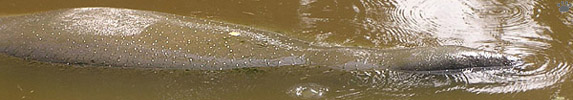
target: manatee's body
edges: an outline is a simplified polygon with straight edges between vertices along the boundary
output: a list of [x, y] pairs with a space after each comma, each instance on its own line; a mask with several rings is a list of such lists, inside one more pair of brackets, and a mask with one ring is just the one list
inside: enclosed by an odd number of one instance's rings
[[310, 45], [304, 41], [287, 37], [277, 33], [254, 29], [249, 27], [158, 12], [112, 8], [77, 8], [52, 11], [19, 16], [0, 17], [0, 52], [19, 57], [48, 62], [80, 64], [145, 68], [170, 68], [210, 70], [215, 69], [225, 69], [249, 67], [268, 67], [292, 65], [315, 66], [325, 66], [343, 69], [386, 69], [409, 70], [431, 70], [458, 69], [476, 67], [510, 66], [511, 62], [505, 55], [462, 47], [454, 46], [430, 47], [384, 50], [343, 47], [327, 47]]

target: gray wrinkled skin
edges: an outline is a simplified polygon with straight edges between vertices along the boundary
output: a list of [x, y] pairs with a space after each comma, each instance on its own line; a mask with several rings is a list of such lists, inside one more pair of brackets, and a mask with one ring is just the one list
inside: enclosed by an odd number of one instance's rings
[[[19, 16], [0, 17], [0, 52], [19, 57], [42, 61], [58, 63], [83, 64], [121, 67], [187, 69], [212, 70], [251, 67], [269, 67], [295, 65], [310, 66], [326, 66], [338, 69], [356, 70], [373, 69], [386, 69], [418, 71], [457, 69], [480, 67], [511, 66], [513, 61], [512, 57], [501, 54], [456, 46], [426, 47], [403, 49], [382, 50], [350, 47], [328, 47], [311, 45], [307, 42], [287, 37], [278, 33], [255, 29], [249, 27], [158, 12], [115, 8], [83, 8], [65, 9]], [[231, 32], [239, 32], [239, 36], [228, 34]]]

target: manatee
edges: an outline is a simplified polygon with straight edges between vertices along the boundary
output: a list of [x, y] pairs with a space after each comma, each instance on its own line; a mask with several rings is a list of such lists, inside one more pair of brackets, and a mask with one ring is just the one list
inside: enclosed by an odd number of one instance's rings
[[101, 66], [140, 68], [192, 69], [199, 70], [217, 70], [252, 67], [305, 66], [324, 66], [336, 69], [355, 70], [382, 69], [414, 71], [426, 71], [497, 67], [512, 66], [517, 58], [510, 55], [458, 46], [417, 47], [413, 48], [387, 49], [379, 49], [356, 47], [326, 46], [313, 45], [307, 41], [289, 37], [279, 33], [252, 28], [247, 26], [159, 12], [119, 8], [97, 7], [81, 8], [64, 9], [21, 15], [0, 17], [0, 52], [12, 56], [44, 62], [71, 64], [81, 64]]

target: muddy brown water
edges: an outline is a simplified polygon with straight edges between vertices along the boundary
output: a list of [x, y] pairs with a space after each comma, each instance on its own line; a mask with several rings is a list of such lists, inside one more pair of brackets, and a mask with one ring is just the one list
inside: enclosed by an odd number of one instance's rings
[[382, 49], [450, 45], [457, 45], [514, 55], [524, 59], [524, 63], [519, 65], [519, 69], [501, 70], [466, 71], [458, 73], [431, 74], [402, 72], [385, 70], [349, 71], [335, 70], [319, 66], [293, 66], [226, 70], [218, 71], [144, 69], [54, 64], [31, 61], [4, 55], [0, 55], [0, 100], [100, 100], [104, 99], [121, 100], [160, 100], [239, 99], [490, 99], [561, 100], [573, 99], [573, 73], [571, 73], [573, 61], [573, 10], [561, 13], [557, 4], [562, 2], [557, 0], [493, 0], [324, 0], [174, 0], [168, 1], [156, 0], [3, 0], [0, 3], [0, 15], [13, 15], [67, 8], [88, 7], [114, 7], [156, 11], [240, 24], [285, 34], [290, 37], [310, 41], [314, 44], [323, 45], [356, 46]]

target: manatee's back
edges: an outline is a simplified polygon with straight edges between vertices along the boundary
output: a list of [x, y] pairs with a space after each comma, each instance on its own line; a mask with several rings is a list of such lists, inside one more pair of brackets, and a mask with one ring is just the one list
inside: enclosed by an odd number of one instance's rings
[[[300, 58], [301, 53], [296, 51], [303, 46], [300, 41], [287, 38], [271, 32], [263, 31], [237, 25], [192, 18], [170, 14], [138, 10], [111, 8], [76, 8], [74, 9], [65, 9], [27, 15], [0, 18], [0, 37], [4, 41], [0, 41], [0, 50], [5, 53], [19, 57], [51, 62], [122, 66], [203, 69], [223, 69], [243, 67], [258, 67], [303, 64], [305, 58]], [[241, 34], [229, 35], [230, 32], [236, 32]]]
[[[108, 63], [117, 59], [119, 63], [123, 59], [113, 58], [113, 56], [119, 56], [124, 55], [117, 52], [121, 47], [114, 49], [111, 48], [120, 45], [111, 41], [119, 41], [117, 36], [128, 36], [145, 28], [146, 22], [149, 23], [148, 18], [143, 18], [132, 20], [121, 15], [123, 12], [107, 12], [112, 10], [99, 10], [87, 8], [80, 8], [78, 9], [66, 9], [30, 14], [19, 16], [11, 16], [0, 18], [2, 31], [0, 30], [2, 41], [0, 41], [0, 48], [3, 48], [2, 52], [13, 56], [43, 61], [65, 63]], [[119, 16], [124, 18], [111, 18], [108, 16]], [[128, 24], [134, 21], [141, 23]]]
[[[30, 23], [42, 23], [47, 17], [39, 17], [45, 14], [34, 14], [36, 15], [14, 16], [8, 16], [0, 18], [0, 48], [1, 52], [7, 53], [16, 56], [21, 57], [25, 57], [29, 56], [33, 52], [35, 48], [30, 47], [31, 44], [41, 40], [42, 38], [31, 39], [38, 36], [43, 33], [39, 31], [43, 28], [39, 25], [27, 24]], [[39, 28], [40, 30], [35, 30]]]

